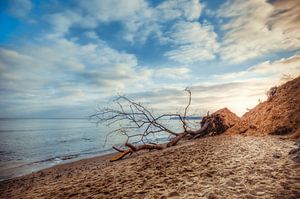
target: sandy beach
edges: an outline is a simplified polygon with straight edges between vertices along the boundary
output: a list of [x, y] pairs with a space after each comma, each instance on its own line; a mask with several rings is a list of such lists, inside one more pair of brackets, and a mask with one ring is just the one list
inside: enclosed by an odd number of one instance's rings
[[0, 39], [0, 199], [170, 199], [300, 199], [300, 0], [96, 0], [0, 0], [0, 20], [1, 24]]
[[0, 198], [212, 198], [300, 198], [300, 164], [291, 160], [288, 154], [290, 150], [296, 147], [294, 141], [284, 140], [277, 137], [226, 136], [226, 135], [219, 136], [184, 142], [186, 143], [160, 151], [156, 151], [140, 154], [136, 154], [123, 160], [115, 162], [109, 162], [110, 155], [88, 159], [57, 166], [21, 177], [1, 182], [0, 191]]

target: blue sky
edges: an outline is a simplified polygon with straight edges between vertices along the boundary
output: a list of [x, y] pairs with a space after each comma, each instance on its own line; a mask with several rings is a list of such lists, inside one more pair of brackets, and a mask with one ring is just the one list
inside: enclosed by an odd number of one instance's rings
[[84, 117], [93, 113], [97, 105], [104, 106], [119, 92], [153, 107], [157, 112], [180, 112], [186, 103], [185, 87], [189, 87], [193, 94], [193, 104], [191, 114], [202, 114], [209, 110], [213, 111], [226, 106], [240, 115], [263, 99], [268, 88], [281, 83], [300, 74], [300, 34], [299, 13], [300, 3], [296, 0], [275, 1], [253, 0], [249, 1], [235, 0], [169, 0], [163, 1], [129, 0], [91, 0], [87, 1], [73, 0], [62, 1], [56, 0], [43, 1], [37, 0], [5, 0], [0, 2], [0, 97], [1, 117]]

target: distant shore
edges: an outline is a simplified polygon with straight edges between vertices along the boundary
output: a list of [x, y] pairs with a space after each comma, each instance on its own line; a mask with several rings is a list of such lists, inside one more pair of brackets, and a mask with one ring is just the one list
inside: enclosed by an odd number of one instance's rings
[[147, 152], [115, 162], [109, 162], [112, 154], [81, 160], [52, 167], [24, 176], [0, 182], [0, 198], [7, 198], [125, 198], [164, 198], [168, 197], [187, 198], [297, 198], [300, 193], [299, 188], [300, 166], [288, 157], [288, 152], [295, 146], [293, 141], [279, 139], [275, 137], [258, 137], [228, 136], [224, 135], [185, 142], [186, 143], [160, 151]]

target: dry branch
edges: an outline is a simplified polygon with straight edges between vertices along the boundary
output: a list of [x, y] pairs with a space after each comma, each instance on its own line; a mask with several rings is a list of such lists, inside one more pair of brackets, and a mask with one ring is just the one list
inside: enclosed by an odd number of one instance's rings
[[[201, 123], [201, 128], [195, 131], [192, 131], [187, 122], [187, 113], [192, 101], [192, 92], [188, 89], [184, 89], [188, 94], [188, 102], [184, 109], [183, 115], [177, 113], [173, 114], [164, 114], [156, 116], [155, 114], [143, 105], [130, 99], [125, 96], [119, 95], [115, 101], [118, 108], [111, 108], [99, 109], [99, 111], [90, 117], [96, 118], [99, 122], [103, 122], [110, 126], [114, 125], [114, 124], [123, 122], [125, 124], [119, 128], [117, 128], [107, 134], [106, 141], [108, 136], [115, 133], [121, 134], [126, 136], [127, 140], [124, 145], [127, 149], [125, 150], [113, 146], [113, 148], [120, 153], [111, 159], [111, 161], [116, 161], [130, 154], [143, 150], [161, 150], [165, 148], [175, 146], [179, 141], [188, 136], [194, 138], [203, 137], [213, 130], [221, 122], [219, 118], [212, 117], [207, 114], [205, 121]], [[182, 124], [183, 132], [175, 132], [163, 124], [162, 120], [171, 118], [172, 117], [177, 117]], [[166, 144], [150, 143], [148, 139], [150, 135], [154, 136], [159, 133], [169, 134], [171, 138]], [[137, 144], [129, 143], [130, 139], [138, 139], [134, 142]]]

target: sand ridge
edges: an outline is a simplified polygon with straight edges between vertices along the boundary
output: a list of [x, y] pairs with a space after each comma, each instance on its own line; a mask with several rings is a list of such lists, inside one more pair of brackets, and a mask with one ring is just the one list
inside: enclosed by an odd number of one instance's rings
[[241, 120], [226, 132], [228, 134], [239, 134], [261, 136], [267, 135], [269, 134], [286, 136], [287, 138], [300, 139], [300, 76], [278, 87], [273, 87], [273, 90], [266, 101], [260, 103], [252, 109], [247, 112], [242, 116]]
[[0, 190], [0, 198], [300, 198], [300, 165], [288, 158], [288, 153], [294, 146], [293, 142], [272, 137], [214, 136], [189, 142], [161, 151], [155, 151], [138, 155], [113, 163], [96, 158], [77, 162], [49, 169], [1, 183]]

